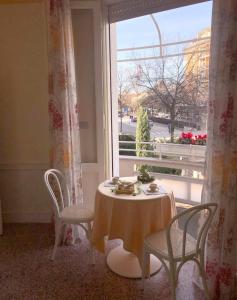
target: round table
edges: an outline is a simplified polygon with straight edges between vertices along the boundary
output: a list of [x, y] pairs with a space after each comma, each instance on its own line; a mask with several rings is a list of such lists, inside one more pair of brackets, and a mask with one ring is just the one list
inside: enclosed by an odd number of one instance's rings
[[[141, 278], [141, 270], [140, 265], [142, 260], [143, 250], [143, 243], [144, 239], [147, 235], [164, 229], [175, 214], [175, 204], [173, 194], [169, 194], [165, 193], [148, 195], [141, 191], [138, 195], [134, 195], [115, 194], [112, 186], [106, 186], [107, 181], [100, 184], [96, 193], [95, 204], [95, 214], [92, 235], [92, 242], [99, 251], [105, 252], [104, 237], [107, 236], [108, 240], [115, 239], [119, 239], [123, 240], [123, 246], [117, 247], [110, 251], [107, 257], [107, 263], [110, 269], [119, 275], [130, 278]], [[150, 273], [154, 274], [160, 269], [161, 265], [160, 261], [151, 255]], [[145, 190], [148, 185], [142, 185], [140, 190]], [[126, 178], [126, 180], [132, 181], [136, 181], [136, 178]]]

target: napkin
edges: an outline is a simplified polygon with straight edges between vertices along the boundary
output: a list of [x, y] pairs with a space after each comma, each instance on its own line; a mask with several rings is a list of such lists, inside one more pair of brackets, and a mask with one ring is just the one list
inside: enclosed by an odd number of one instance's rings
[[106, 182], [105, 180], [104, 187], [115, 187], [115, 183], [114, 185], [113, 182], [111, 180], [107, 180]]

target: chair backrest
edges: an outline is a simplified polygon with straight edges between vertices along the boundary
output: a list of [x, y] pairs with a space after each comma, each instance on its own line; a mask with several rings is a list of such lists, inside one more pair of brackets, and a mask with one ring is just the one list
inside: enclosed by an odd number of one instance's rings
[[65, 178], [61, 171], [60, 171], [56, 169], [50, 169], [45, 172], [44, 177], [45, 183], [51, 196], [52, 201], [55, 214], [58, 217], [60, 217], [60, 213], [62, 209], [63, 209], [65, 205], [64, 199], [65, 195], [68, 199], [68, 203], [70, 206], [70, 197], [69, 190], [66, 183]]
[[201, 223], [199, 226], [196, 239], [196, 253], [199, 253], [199, 251], [204, 249], [206, 239], [207, 235], [209, 229], [213, 218], [217, 209], [217, 203], [208, 203], [206, 204], [198, 205], [188, 209], [180, 213], [173, 217], [169, 225], [167, 232], [167, 239], [169, 255], [173, 256], [171, 233], [172, 226], [177, 226], [178, 222], [182, 219], [184, 219], [183, 226], [182, 254], [182, 259], [184, 259], [186, 255], [187, 233], [190, 232], [190, 227], [198, 216], [198, 218]]

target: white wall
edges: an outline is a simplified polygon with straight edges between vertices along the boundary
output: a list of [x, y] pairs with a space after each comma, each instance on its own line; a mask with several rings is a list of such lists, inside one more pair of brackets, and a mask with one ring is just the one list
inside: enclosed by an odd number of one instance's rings
[[5, 221], [15, 222], [26, 221], [40, 221], [47, 220], [50, 215], [48, 197], [43, 182], [43, 170], [48, 167], [49, 138], [48, 133], [47, 90], [47, 58], [46, 25], [44, 5], [43, 3], [27, 4], [0, 5], [0, 39], [1, 43], [0, 50], [0, 111], [1, 115], [0, 122], [0, 194]]
[[[44, 1], [36, 3], [31, 3], [4, 5], [0, 5], [0, 141], [0, 197], [2, 201], [3, 216], [5, 222], [49, 222], [51, 217], [51, 210], [49, 196], [43, 181], [43, 174], [49, 165], [48, 100], [47, 41], [47, 30]], [[95, 193], [98, 182], [98, 173], [96, 107], [94, 63], [93, 19], [92, 10], [84, 9], [73, 11], [73, 22], [75, 42], [76, 69], [77, 73], [79, 98], [81, 129], [81, 147], [83, 166], [83, 185], [85, 202], [93, 206]]]

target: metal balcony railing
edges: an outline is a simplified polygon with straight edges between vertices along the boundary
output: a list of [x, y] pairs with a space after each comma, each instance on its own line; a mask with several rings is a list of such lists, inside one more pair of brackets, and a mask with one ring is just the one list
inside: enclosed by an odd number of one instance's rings
[[[182, 170], [182, 176], [160, 173], [152, 173], [152, 175], [156, 177], [167, 190], [172, 190], [177, 200], [178, 199], [187, 202], [201, 202], [201, 197], [203, 182], [203, 177], [206, 146], [167, 143], [149, 142], [143, 142], [144, 145], [150, 145], [151, 150], [141, 150], [149, 156], [136, 156], [136, 149], [119, 148], [120, 151], [134, 152], [134, 156], [122, 155], [119, 156], [120, 164], [120, 176], [134, 176], [138, 174], [137, 170], [139, 166], [144, 165], [168, 168], [174, 169], [174, 168]], [[135, 146], [136, 142], [132, 141], [120, 141], [119, 144], [122, 145], [126, 144]]]
[[[159, 161], [163, 161], [162, 164], [163, 165], [170, 162], [173, 164], [177, 160], [178, 165], [190, 168], [190, 164], [191, 165], [196, 168], [197, 167], [202, 169], [204, 165], [205, 159], [206, 146], [199, 145], [185, 144], [164, 143], [156, 142], [140, 142], [139, 145], [145, 145], [149, 146], [148, 149], [140, 149], [141, 153], [146, 153], [145, 159], [150, 162], [154, 163], [159, 160]], [[120, 153], [124, 153], [128, 152], [133, 153], [136, 158], [136, 143], [135, 141], [119, 141], [119, 149]], [[129, 148], [124, 148], [120, 145], [135, 145], [133, 149]], [[139, 157], [139, 160], [144, 159], [144, 157]]]

